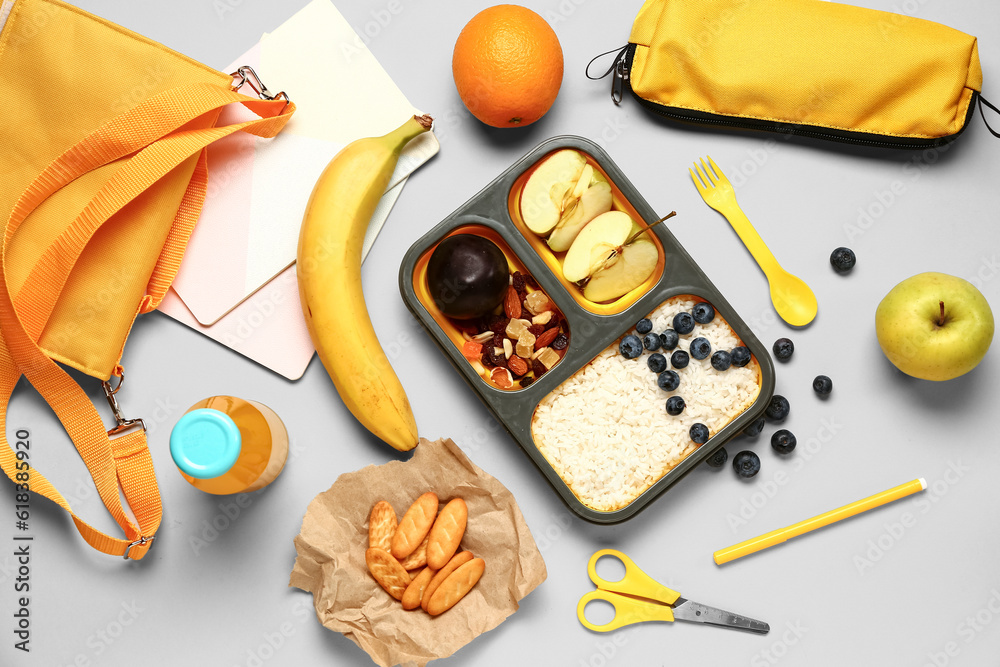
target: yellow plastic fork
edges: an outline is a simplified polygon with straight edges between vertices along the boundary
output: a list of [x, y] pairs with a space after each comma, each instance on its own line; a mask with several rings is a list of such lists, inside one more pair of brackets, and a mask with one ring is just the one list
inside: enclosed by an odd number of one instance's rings
[[795, 326], [806, 326], [816, 317], [818, 305], [815, 295], [806, 283], [782, 268], [738, 205], [732, 184], [709, 156], [708, 166], [703, 158], [689, 170], [694, 183], [705, 202], [727, 219], [768, 279], [772, 304], [780, 317], [789, 324]]

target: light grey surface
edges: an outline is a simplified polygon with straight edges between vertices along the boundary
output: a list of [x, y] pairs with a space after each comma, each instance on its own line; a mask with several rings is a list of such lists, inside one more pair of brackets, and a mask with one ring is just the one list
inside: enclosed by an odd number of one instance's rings
[[[932, 164], [916, 155], [666, 127], [629, 100], [614, 108], [607, 81], [589, 82], [581, 72], [591, 56], [624, 43], [641, 0], [541, 0], [524, 2], [551, 20], [565, 50], [566, 74], [558, 102], [544, 120], [516, 132], [487, 130], [465, 112], [451, 82], [450, 58], [453, 41], [466, 21], [488, 2], [340, 1], [339, 8], [357, 30], [371, 33], [370, 48], [415, 105], [437, 117], [442, 153], [411, 178], [364, 267], [364, 285], [382, 343], [400, 343], [394, 365], [408, 391], [423, 436], [452, 438], [514, 493], [547, 561], [549, 578], [508, 621], [440, 665], [624, 665], [995, 665], [1000, 648], [1000, 532], [995, 521], [1000, 500], [1000, 452], [995, 431], [1000, 353], [995, 349], [971, 375], [943, 384], [914, 381], [893, 370], [878, 349], [873, 330], [874, 306], [894, 284], [915, 273], [936, 270], [973, 279], [996, 308], [1000, 307], [999, 146], [976, 115], [964, 137]], [[638, 517], [618, 527], [593, 526], [573, 517], [516, 444], [504, 434], [406, 310], [395, 286], [400, 259], [411, 243], [540, 140], [564, 132], [599, 139], [655, 209], [680, 213], [670, 228], [766, 344], [787, 335], [797, 344], [794, 359], [778, 368], [778, 388], [793, 405], [786, 426], [799, 436], [796, 452], [782, 460], [767, 445], [772, 426], [756, 441], [733, 442], [730, 456], [745, 446], [761, 454], [763, 471], [745, 484], [730, 470], [697, 470]], [[125, 411], [146, 417], [165, 508], [163, 527], [148, 559], [130, 564], [94, 552], [83, 543], [62, 511], [39, 499], [32, 501], [32, 653], [13, 650], [13, 488], [0, 489], [0, 652], [2, 665], [371, 665], [362, 650], [316, 623], [308, 594], [285, 588], [294, 557], [293, 540], [308, 502], [344, 472], [393, 459], [395, 452], [371, 437], [351, 418], [316, 359], [300, 382], [286, 381], [156, 313], [140, 319], [127, 346]], [[273, 406], [289, 426], [294, 452], [281, 478], [244, 507], [194, 491], [173, 469], [166, 446], [170, 427], [189, 405], [206, 396], [229, 392]], [[588, 556], [604, 546], [622, 549], [652, 576], [693, 600], [767, 621], [772, 633], [758, 636], [696, 624], [648, 625], [610, 635], [590, 634], [575, 619], [576, 601], [593, 587], [585, 574]], [[293, 13], [305, 1], [185, 0], [169, 3], [86, 0], [77, 4], [220, 68]], [[701, 202], [686, 173], [690, 161], [709, 153], [736, 184], [741, 205], [781, 262], [812, 285], [821, 304], [818, 320], [803, 332], [774, 321], [764, 278], [725, 221]], [[10, 407], [10, 427], [31, 429], [33, 463], [52, 478], [82, 516], [109, 530], [113, 528], [70, 445], [36, 395], [22, 388]], [[926, 493], [720, 568], [712, 564], [712, 551], [921, 476], [931, 484]], [[865, 0], [866, 5], [935, 20], [979, 36], [987, 96], [1000, 97], [1000, 7], [989, 0]], [[851, 276], [837, 276], [827, 264], [830, 251], [841, 244], [855, 248], [860, 261]], [[823, 403], [812, 394], [811, 379], [820, 372], [834, 378], [834, 394]]]

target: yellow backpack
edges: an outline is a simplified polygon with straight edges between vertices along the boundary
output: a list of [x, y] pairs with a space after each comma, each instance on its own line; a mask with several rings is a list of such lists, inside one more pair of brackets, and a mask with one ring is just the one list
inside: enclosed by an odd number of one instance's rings
[[[139, 560], [146, 554], [161, 519], [161, 503], [142, 421], [122, 416], [115, 394], [122, 385], [111, 386], [112, 376], [122, 377], [121, 350], [137, 315], [155, 309], [172, 281], [204, 200], [208, 174], [205, 147], [236, 130], [274, 137], [295, 109], [286, 99], [258, 99], [239, 94], [232, 76], [213, 70], [145, 38], [57, 0], [0, 0], [0, 80], [9, 99], [0, 128], [0, 220], [5, 221], [0, 253], [0, 468], [24, 491], [48, 497], [70, 513], [81, 535], [92, 547], [105, 553]], [[75, 516], [65, 498], [32, 465], [31, 444], [19, 428], [14, 449], [6, 442], [6, 413], [10, 395], [23, 374], [59, 417], [91, 473], [103, 503], [124, 532], [124, 538], [106, 535]], [[117, 423], [109, 431], [86, 394], [61, 365], [76, 369], [102, 382]], [[240, 102], [260, 118], [222, 127], [215, 126], [222, 107]], [[136, 520], [126, 515], [119, 494], [119, 486]]]

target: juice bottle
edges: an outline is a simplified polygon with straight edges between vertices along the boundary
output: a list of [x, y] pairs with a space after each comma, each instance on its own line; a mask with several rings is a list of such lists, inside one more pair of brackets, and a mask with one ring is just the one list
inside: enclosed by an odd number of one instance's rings
[[286, 428], [273, 410], [259, 403], [230, 396], [214, 396], [198, 402], [185, 413], [173, 428], [170, 439], [171, 454], [183, 477], [195, 487], [205, 492], [220, 495], [254, 491], [264, 487], [276, 478], [286, 462], [288, 450], [288, 438]]

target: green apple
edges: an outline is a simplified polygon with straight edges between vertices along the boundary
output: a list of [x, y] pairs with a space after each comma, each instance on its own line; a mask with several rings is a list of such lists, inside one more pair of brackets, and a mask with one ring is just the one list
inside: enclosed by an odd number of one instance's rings
[[875, 321], [878, 341], [887, 358], [904, 373], [922, 379], [938, 381], [949, 380], [969, 372], [982, 360], [989, 348], [994, 334], [994, 318], [988, 302], [976, 287], [964, 279], [940, 273], [929, 272], [919, 274], [902, 281], [885, 296], [876, 310]]

